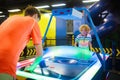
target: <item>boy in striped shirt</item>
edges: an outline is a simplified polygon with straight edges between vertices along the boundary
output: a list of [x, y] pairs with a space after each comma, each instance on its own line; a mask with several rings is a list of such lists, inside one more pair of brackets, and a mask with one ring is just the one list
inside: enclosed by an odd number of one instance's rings
[[75, 46], [81, 47], [80, 48], [80, 54], [79, 52], [80, 56], [79, 57], [83, 59], [89, 59], [91, 55], [90, 52], [91, 47], [92, 48], [91, 40], [92, 41], [91, 35], [89, 34], [90, 30], [89, 26], [85, 24], [84, 24], [80, 26], [79, 31], [82, 33], [78, 35], [75, 39]]

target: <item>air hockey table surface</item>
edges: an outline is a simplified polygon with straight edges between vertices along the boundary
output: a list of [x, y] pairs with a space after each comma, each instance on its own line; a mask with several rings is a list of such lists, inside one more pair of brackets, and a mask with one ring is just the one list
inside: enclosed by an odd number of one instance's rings
[[[20, 64], [16, 67], [18, 67], [17, 74], [16, 72], [17, 75], [33, 79], [39, 80], [43, 79], [44, 80], [91, 80], [96, 74], [102, 66], [102, 65], [96, 54], [97, 53], [91, 52], [92, 55], [90, 59], [88, 60], [78, 59], [74, 58], [74, 53], [73, 55], [71, 54], [67, 54], [67, 58], [66, 55], [62, 56], [51, 58], [52, 57], [53, 57], [53, 53], [57, 51], [56, 50], [53, 50], [56, 49], [56, 48], [56, 47], [54, 48], [52, 46], [52, 50], [50, 46], [50, 48], [47, 48], [46, 51], [44, 59], [45, 59], [45, 62], [47, 66], [46, 68], [43, 68], [43, 71], [44, 75], [42, 74], [41, 69], [39, 66], [34, 70], [34, 73], [30, 73], [22, 71], [20, 71], [21, 63], [24, 67], [25, 66], [24, 64], [25, 61], [20, 63], [21, 62], [17, 63]], [[73, 53], [72, 51], [76, 52], [73, 50], [76, 48], [67, 46], [68, 48], [61, 46], [62, 47], [57, 47], [57, 48], [57, 50], [60, 50], [59, 52], [61, 53], [62, 52], [64, 51], [64, 52], [68, 50], [66, 49], [68, 49], [72, 50], [67, 52], [71, 53], [69, 52]], [[32, 60], [27, 61], [25, 64], [27, 64], [27, 62], [32, 63], [33, 60], [34, 62], [34, 59], [30, 59]], [[100, 53], [101, 57], [103, 57], [102, 54], [101, 55]], [[64, 50], [62, 51], [61, 50], [61, 49]], [[61, 54], [63, 55], [65, 53]], [[109, 56], [107, 55], [106, 55], [107, 57]], [[68, 57], [69, 56], [71, 57]]]

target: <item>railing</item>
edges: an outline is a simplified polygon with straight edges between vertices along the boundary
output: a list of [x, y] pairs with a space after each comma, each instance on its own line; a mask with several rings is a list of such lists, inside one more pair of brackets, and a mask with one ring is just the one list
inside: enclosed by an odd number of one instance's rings
[[[64, 45], [68, 45], [73, 46], [74, 44], [74, 38], [63, 38], [59, 39], [46, 39], [44, 46], [44, 47], [53, 46]], [[60, 44], [57, 44], [58, 43]]]

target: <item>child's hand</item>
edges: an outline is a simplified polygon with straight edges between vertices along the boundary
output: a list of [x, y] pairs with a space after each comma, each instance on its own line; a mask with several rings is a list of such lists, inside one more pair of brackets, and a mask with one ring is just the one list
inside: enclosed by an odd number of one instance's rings
[[26, 68], [25, 71], [32, 72], [33, 72], [42, 59], [41, 55], [40, 57], [36, 57], [35, 61], [33, 63], [30, 67]]

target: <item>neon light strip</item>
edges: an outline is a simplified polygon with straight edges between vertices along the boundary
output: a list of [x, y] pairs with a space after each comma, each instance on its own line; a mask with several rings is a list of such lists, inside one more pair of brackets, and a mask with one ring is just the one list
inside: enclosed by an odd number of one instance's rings
[[0, 14], [4, 12], [0, 11]]
[[100, 1], [101, 0], [83, 0], [82, 2], [84, 3], [88, 3]]
[[53, 78], [40, 75], [39, 75], [32, 73], [25, 72], [17, 70], [16, 74], [19, 76], [20, 76], [33, 79], [38, 80], [60, 80], [62, 79]]
[[22, 10], [19, 9], [15, 9], [11, 10], [8, 10], [8, 12], [17, 12]]
[[67, 4], [63, 3], [60, 3], [62, 4], [56, 4], [50, 5], [53, 7], [65, 6]]
[[[87, 72], [86, 72], [77, 80], [92, 80], [92, 79], [101, 67], [102, 66], [99, 60], [97, 60], [97, 62], [92, 66], [90, 66], [92, 67], [88, 69]], [[87, 76], [87, 77], [86, 78], [86, 76]]]
[[5, 15], [0, 15], [0, 17], [5, 17]]
[[40, 8], [49, 8], [51, 6], [47, 5], [42, 5], [44, 6], [36, 6], [35, 8], [39, 9]]

